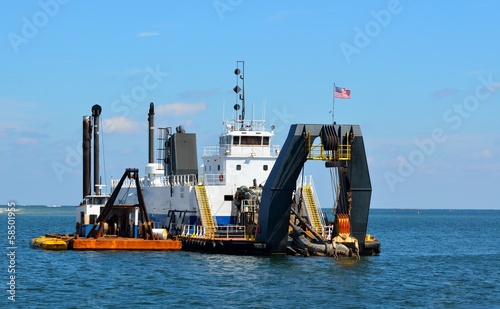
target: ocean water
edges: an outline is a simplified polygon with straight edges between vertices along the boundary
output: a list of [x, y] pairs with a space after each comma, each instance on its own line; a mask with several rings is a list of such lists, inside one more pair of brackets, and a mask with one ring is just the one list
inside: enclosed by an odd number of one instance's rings
[[[382, 253], [378, 256], [363, 257], [359, 260], [316, 257], [309, 258], [285, 256], [262, 257], [215, 255], [186, 252], [165, 252], [75, 251], [55, 252], [33, 249], [28, 245], [31, 239], [49, 232], [62, 233], [73, 232], [75, 211], [73, 207], [50, 208], [43, 206], [18, 206], [14, 221], [9, 221], [6, 205], [0, 207], [0, 242], [4, 253], [0, 259], [0, 279], [4, 290], [0, 294], [0, 308], [14, 307], [23, 308], [125, 308], [134, 307], [171, 308], [395, 308], [500, 308], [500, 210], [421, 210], [373, 209], [370, 214], [368, 231], [382, 242]], [[11, 225], [15, 226], [15, 243], [9, 244], [8, 231]], [[15, 286], [15, 301], [8, 299]], [[14, 285], [9, 276], [15, 274]]]

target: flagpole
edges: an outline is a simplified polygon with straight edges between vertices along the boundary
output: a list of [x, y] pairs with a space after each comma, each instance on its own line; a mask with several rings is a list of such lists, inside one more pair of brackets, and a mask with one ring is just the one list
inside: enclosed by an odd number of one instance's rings
[[335, 83], [334, 81], [333, 94], [332, 110], [332, 124], [335, 124], [334, 118], [334, 114], [335, 98]]

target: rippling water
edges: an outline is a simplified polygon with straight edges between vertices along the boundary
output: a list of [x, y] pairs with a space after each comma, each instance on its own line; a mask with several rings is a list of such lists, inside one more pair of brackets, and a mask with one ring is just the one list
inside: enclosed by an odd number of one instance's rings
[[[123, 307], [144, 306], [156, 307], [269, 308], [365, 308], [410, 307], [485, 308], [500, 307], [500, 246], [500, 210], [372, 210], [369, 219], [369, 231], [383, 243], [381, 256], [363, 257], [359, 260], [337, 260], [319, 257], [308, 258], [283, 256], [265, 257], [210, 255], [186, 252], [120, 252], [116, 251], [54, 252], [33, 249], [28, 246], [31, 238], [50, 232], [62, 233], [71, 232], [74, 226], [74, 207], [50, 208], [21, 206], [16, 214], [15, 285], [16, 289], [15, 302], [8, 300], [9, 293], [5, 289], [0, 298], [0, 307], [39, 308]], [[0, 208], [0, 242], [4, 251], [0, 269], [3, 286], [9, 288], [7, 222], [6, 205]]]

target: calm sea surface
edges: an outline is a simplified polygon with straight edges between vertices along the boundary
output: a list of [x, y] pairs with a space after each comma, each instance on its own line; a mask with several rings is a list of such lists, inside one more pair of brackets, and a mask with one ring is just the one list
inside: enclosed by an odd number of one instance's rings
[[[375, 209], [371, 211], [368, 230], [382, 242], [381, 256], [363, 257], [359, 260], [337, 260], [321, 257], [256, 257], [212, 255], [184, 252], [77, 252], [73, 251], [55, 252], [32, 249], [29, 245], [30, 239], [49, 232], [62, 233], [72, 232], [75, 222], [75, 211], [73, 207], [50, 208], [43, 206], [18, 206], [14, 221], [9, 222], [5, 205], [0, 207], [0, 242], [3, 252], [0, 259], [0, 277], [3, 290], [0, 294], [0, 308], [12, 307], [27, 308], [69, 308], [98, 307], [111, 308], [136, 307], [183, 308], [192, 307], [215, 308], [396, 308], [422, 307], [437, 308], [500, 308], [500, 210], [409, 210]], [[8, 299], [11, 291], [9, 264], [15, 269], [15, 302]], [[15, 224], [15, 249], [9, 249], [8, 229]]]

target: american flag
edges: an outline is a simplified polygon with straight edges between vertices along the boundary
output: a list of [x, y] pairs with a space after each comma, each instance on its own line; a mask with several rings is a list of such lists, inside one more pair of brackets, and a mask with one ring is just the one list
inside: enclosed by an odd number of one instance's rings
[[335, 86], [334, 89], [334, 97], [337, 98], [346, 99], [350, 99], [350, 95], [351, 91], [345, 88]]

